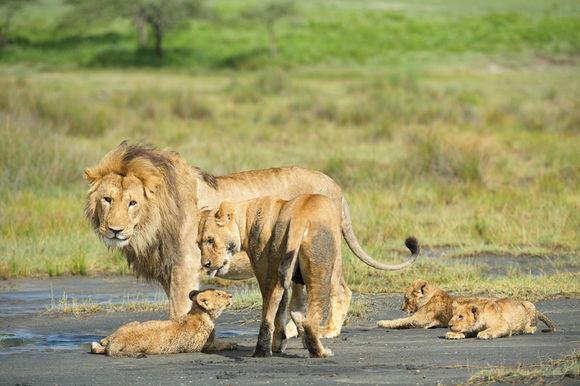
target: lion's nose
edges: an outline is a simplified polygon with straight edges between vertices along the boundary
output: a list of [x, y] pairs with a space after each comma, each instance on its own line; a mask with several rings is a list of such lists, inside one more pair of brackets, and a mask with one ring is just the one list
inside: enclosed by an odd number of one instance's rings
[[108, 229], [113, 232], [113, 233], [116, 237], [123, 229], [124, 228], [118, 227], [113, 227], [109, 226]]

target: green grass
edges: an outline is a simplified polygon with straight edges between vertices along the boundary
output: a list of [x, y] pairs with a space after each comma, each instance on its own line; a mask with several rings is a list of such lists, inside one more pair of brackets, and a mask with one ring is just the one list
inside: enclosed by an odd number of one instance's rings
[[[282, 20], [277, 27], [280, 55], [275, 61], [283, 66], [308, 65], [411, 65], [419, 61], [446, 62], [460, 55], [530, 55], [568, 57], [576, 55], [580, 49], [578, 7], [573, 0], [547, 2], [539, 1], [479, 1], [468, 6], [457, 1], [448, 1], [432, 4], [416, 1], [409, 2], [377, 1], [362, 3], [358, 1], [304, 1], [298, 1], [298, 15]], [[13, 43], [2, 52], [0, 63], [24, 63], [45, 68], [98, 67], [139, 67], [144, 66], [201, 69], [259, 68], [271, 64], [265, 27], [259, 23], [243, 19], [242, 12], [253, 5], [245, 1], [208, 1], [215, 17], [208, 20], [194, 20], [184, 29], [168, 32], [166, 40], [166, 57], [162, 62], [154, 58], [152, 50], [137, 50], [135, 32], [129, 21], [117, 20], [80, 31], [58, 28], [66, 9], [59, 0], [44, 0], [39, 5], [29, 8], [16, 17], [11, 35]]]
[[301, 16], [280, 22], [280, 56], [274, 64], [268, 56], [263, 28], [237, 18], [246, 3], [238, 1], [217, 1], [217, 19], [192, 22], [188, 29], [168, 34], [168, 60], [150, 68], [146, 53], [137, 51], [130, 25], [117, 21], [73, 38], [51, 31], [63, 9], [56, 0], [47, 0], [16, 18], [13, 43], [0, 54], [0, 277], [117, 274], [131, 273], [121, 254], [107, 251], [88, 227], [82, 215], [87, 185], [81, 173], [122, 140], [149, 142], [176, 150], [190, 163], [219, 175], [240, 170], [294, 164], [326, 172], [342, 186], [351, 208], [355, 231], [364, 248], [384, 262], [403, 259], [402, 241], [409, 235], [417, 236], [425, 248], [453, 248], [455, 254], [499, 253], [512, 256], [541, 255], [568, 258], [573, 272], [559, 271], [537, 277], [516, 271], [510, 278], [488, 276], [480, 266], [465, 264], [449, 266], [435, 260], [422, 260], [405, 274], [377, 272], [365, 266], [344, 249], [346, 279], [357, 291], [374, 292], [400, 291], [416, 277], [428, 278], [448, 290], [539, 298], [579, 295], [578, 282], [580, 219], [580, 115], [578, 77], [579, 11], [574, 2], [479, 1], [469, 6], [454, 0], [428, 4], [424, 2], [300, 2]]
[[573, 379], [577, 379], [580, 375], [580, 353], [576, 351], [559, 359], [550, 359], [536, 364], [522, 365], [515, 367], [492, 367], [480, 371], [475, 374], [468, 380], [467, 384], [519, 384], [524, 383], [528, 384], [564, 382], [566, 378]]

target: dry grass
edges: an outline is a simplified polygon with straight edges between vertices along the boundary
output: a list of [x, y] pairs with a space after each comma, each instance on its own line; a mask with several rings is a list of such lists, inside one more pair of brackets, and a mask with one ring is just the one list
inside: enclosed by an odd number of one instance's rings
[[551, 359], [537, 364], [525, 365], [520, 365], [516, 367], [492, 367], [480, 371], [470, 377], [467, 384], [495, 384], [499, 383], [504, 384], [534, 384], [557, 383], [564, 382], [568, 377], [570, 382], [580, 377], [580, 353], [576, 351], [559, 359]]

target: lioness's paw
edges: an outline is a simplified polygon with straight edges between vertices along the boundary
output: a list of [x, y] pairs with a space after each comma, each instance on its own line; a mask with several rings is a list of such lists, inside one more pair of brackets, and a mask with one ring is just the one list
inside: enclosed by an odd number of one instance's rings
[[463, 333], [457, 332], [451, 332], [451, 331], [446, 333], [445, 338], [448, 339], [452, 340], [463, 339], [465, 338], [465, 335]]
[[334, 354], [331, 349], [323, 348], [320, 352], [315, 354], [311, 352], [310, 355], [311, 358], [325, 358], [334, 356]]
[[273, 355], [271, 350], [260, 350], [256, 349], [252, 355], [252, 357], [263, 357], [261, 358], [268, 357], [272, 357], [272, 355]]

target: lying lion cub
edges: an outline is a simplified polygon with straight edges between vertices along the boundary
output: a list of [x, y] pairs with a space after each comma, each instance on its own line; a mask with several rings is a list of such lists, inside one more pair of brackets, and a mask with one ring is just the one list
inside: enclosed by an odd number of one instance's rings
[[161, 354], [224, 350], [237, 349], [236, 344], [214, 341], [215, 334], [214, 321], [222, 312], [231, 305], [231, 295], [223, 291], [212, 289], [207, 289], [202, 291], [191, 291], [189, 296], [193, 303], [189, 313], [173, 320], [163, 321], [132, 322], [124, 325], [111, 335], [103, 339], [99, 343], [93, 342], [91, 346], [91, 352], [97, 354], [105, 354], [111, 356], [136, 356], [140, 354]]
[[454, 301], [458, 302], [473, 301], [477, 299], [452, 296], [422, 279], [417, 279], [406, 289], [401, 307], [401, 310], [413, 315], [409, 317], [392, 320], [382, 320], [377, 322], [377, 325], [384, 328], [395, 329], [420, 328], [447, 327], [453, 311], [452, 305]]
[[484, 301], [453, 304], [453, 316], [449, 323], [450, 331], [446, 335], [446, 339], [461, 339], [476, 335], [478, 339], [490, 339], [509, 336], [516, 334], [532, 334], [536, 332], [537, 318], [547, 325], [548, 329], [542, 332], [555, 332], [555, 326], [552, 320], [536, 309], [533, 303], [526, 301], [519, 301], [508, 299], [489, 299]]

